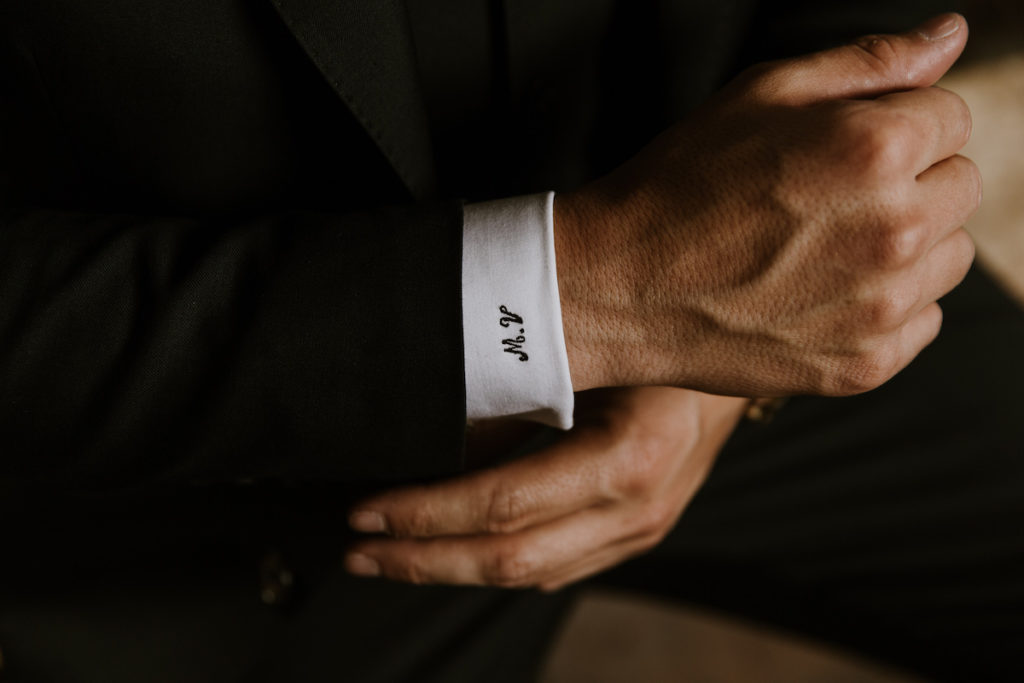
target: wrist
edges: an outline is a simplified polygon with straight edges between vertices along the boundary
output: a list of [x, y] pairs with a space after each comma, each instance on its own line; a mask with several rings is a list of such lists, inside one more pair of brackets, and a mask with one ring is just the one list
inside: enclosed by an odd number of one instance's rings
[[643, 251], [647, 242], [638, 226], [642, 225], [630, 197], [609, 187], [606, 178], [575, 192], [556, 195], [553, 210], [557, 276], [565, 337], [574, 392], [603, 387], [657, 384], [647, 371], [649, 346], [641, 301], [650, 287], [651, 276]]
[[582, 294], [586, 288], [586, 275], [582, 266], [584, 251], [581, 229], [586, 220], [574, 196], [569, 194], [555, 194], [553, 208], [554, 239], [558, 292], [562, 316], [563, 334], [565, 340], [571, 379], [574, 393], [602, 386], [599, 360], [583, 338], [583, 332], [591, 325]]
[[578, 193], [556, 194], [554, 204], [554, 239], [557, 268], [557, 278], [564, 334], [574, 392], [609, 386], [621, 386], [629, 384], [610, 371], [618, 364], [613, 346], [614, 337], [621, 336], [609, 319], [617, 317], [614, 312], [619, 307], [607, 305], [617, 297], [613, 292], [615, 265], [606, 253], [608, 246], [606, 239], [610, 232], [605, 223], [606, 218], [591, 197]]

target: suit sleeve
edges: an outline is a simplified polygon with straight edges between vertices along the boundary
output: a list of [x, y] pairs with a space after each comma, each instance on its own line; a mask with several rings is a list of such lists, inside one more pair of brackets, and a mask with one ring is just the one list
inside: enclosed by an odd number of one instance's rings
[[264, 477], [289, 480], [383, 481], [445, 475], [460, 469], [465, 407], [460, 303], [461, 207], [453, 203], [343, 215], [296, 213], [214, 221], [6, 209], [0, 232], [0, 479], [91, 487], [132, 486], [148, 482], [193, 483]]

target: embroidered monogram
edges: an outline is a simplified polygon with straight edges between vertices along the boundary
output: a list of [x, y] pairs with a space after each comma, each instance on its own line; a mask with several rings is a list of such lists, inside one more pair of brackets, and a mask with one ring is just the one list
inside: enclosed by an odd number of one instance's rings
[[[503, 339], [502, 343], [505, 347], [504, 352], [517, 355], [520, 361], [524, 362], [528, 361], [529, 357], [527, 353], [521, 350], [522, 346], [525, 342], [525, 328], [519, 328], [519, 335], [512, 338]], [[498, 310], [503, 314], [499, 321], [500, 326], [507, 328], [512, 324], [523, 325], [523, 318], [519, 315], [510, 311], [505, 305], [501, 305]]]
[[500, 312], [504, 314], [500, 319], [499, 324], [503, 327], [509, 327], [509, 323], [519, 324], [523, 324], [523, 318], [517, 314], [510, 312], [504, 304], [499, 307]]

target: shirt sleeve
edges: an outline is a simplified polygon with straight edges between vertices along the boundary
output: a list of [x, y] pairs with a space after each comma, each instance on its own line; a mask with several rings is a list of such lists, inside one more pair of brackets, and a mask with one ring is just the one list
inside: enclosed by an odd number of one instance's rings
[[553, 192], [466, 205], [464, 216], [462, 279], [467, 419], [515, 416], [566, 430], [572, 427], [574, 402], [558, 294], [553, 231]]

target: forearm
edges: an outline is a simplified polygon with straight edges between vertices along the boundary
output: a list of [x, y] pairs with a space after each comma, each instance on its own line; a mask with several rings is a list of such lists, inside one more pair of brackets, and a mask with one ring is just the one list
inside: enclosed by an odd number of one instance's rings
[[565, 339], [573, 388], [577, 392], [605, 386], [635, 385], [635, 379], [622, 372], [628, 367], [625, 361], [643, 347], [642, 340], [634, 338], [627, 292], [630, 286], [622, 264], [626, 246], [613, 226], [620, 212], [599, 194], [583, 191], [556, 195], [554, 207], [554, 232], [558, 269], [558, 285]]

